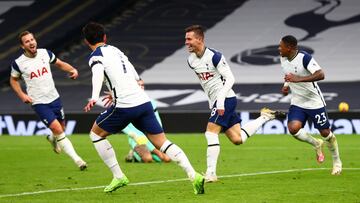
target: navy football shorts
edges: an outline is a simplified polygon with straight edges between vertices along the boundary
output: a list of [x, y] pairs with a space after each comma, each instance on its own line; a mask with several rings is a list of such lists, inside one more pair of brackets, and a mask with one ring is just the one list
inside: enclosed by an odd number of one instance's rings
[[110, 107], [99, 115], [96, 120], [97, 125], [104, 130], [112, 134], [117, 133], [127, 126], [131, 122], [134, 126], [145, 134], [149, 133], [150, 134], [158, 134], [163, 132], [163, 130], [156, 118], [151, 102], [147, 102], [138, 106], [127, 108], [118, 108], [114, 106]]
[[330, 125], [327, 113], [325, 107], [324, 107], [317, 109], [307, 109], [303, 108], [293, 105], [291, 105], [289, 109], [288, 118], [288, 122], [290, 122], [296, 120], [302, 122], [303, 128], [307, 120], [311, 120], [313, 123], [315, 128], [320, 130], [322, 129], [326, 129], [330, 128]]
[[48, 104], [38, 104], [32, 105], [32, 107], [37, 114], [41, 120], [47, 127], [56, 119], [60, 122], [64, 121], [65, 120], [65, 116], [60, 98], [58, 98], [52, 102]]
[[226, 130], [230, 128], [234, 125], [241, 122], [240, 116], [239, 115], [236, 111], [237, 100], [236, 97], [232, 97], [230, 98], [226, 98], [225, 101], [225, 112], [223, 116], [218, 115], [216, 105], [216, 101], [212, 109], [210, 117], [208, 121], [219, 125], [222, 126], [222, 130], [225, 132]]

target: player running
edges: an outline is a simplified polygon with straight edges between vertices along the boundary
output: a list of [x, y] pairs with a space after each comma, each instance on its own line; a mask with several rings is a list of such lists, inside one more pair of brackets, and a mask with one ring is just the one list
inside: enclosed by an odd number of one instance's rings
[[229, 140], [236, 145], [243, 144], [251, 136], [266, 122], [276, 117], [281, 118], [285, 117], [284, 113], [264, 108], [261, 111], [261, 115], [256, 119], [247, 123], [241, 128], [240, 124], [241, 120], [236, 112], [237, 99], [232, 87], [235, 80], [230, 68], [222, 54], [216, 50], [206, 47], [204, 41], [204, 28], [199, 25], [193, 25], [185, 29], [185, 43], [190, 53], [187, 62], [191, 69], [195, 72], [199, 79], [201, 85], [208, 97], [209, 101], [209, 105], [211, 112], [206, 129], [205, 136], [208, 144], [207, 153], [207, 170], [205, 174], [205, 178], [207, 182], [213, 182], [217, 181], [216, 169], [218, 157], [220, 152], [220, 147], [218, 135], [221, 131], [224, 131]]
[[113, 179], [109, 185], [105, 187], [104, 192], [111, 192], [128, 184], [129, 180], [124, 174], [121, 169], [116, 158], [115, 152], [110, 143], [106, 138], [107, 136], [118, 132], [131, 123], [145, 134], [154, 145], [158, 149], [167, 155], [180, 166], [183, 168], [192, 182], [195, 194], [204, 194], [204, 177], [195, 171], [184, 152], [178, 146], [167, 139], [163, 130], [156, 118], [149, 98], [145, 92], [141, 89], [132, 73], [136, 72], [133, 66], [125, 55], [116, 47], [106, 44], [106, 36], [104, 28], [101, 24], [90, 22], [83, 29], [83, 33], [85, 38], [85, 42], [92, 51], [89, 58], [89, 65], [93, 74], [92, 79], [92, 97], [84, 108], [86, 112], [90, 111], [99, 98], [100, 91], [104, 80], [111, 94], [115, 104], [100, 114], [94, 123], [90, 133], [90, 137], [100, 157], [109, 168], [113, 174]]
[[[76, 69], [69, 64], [59, 59], [50, 51], [46, 49], [37, 49], [37, 42], [33, 34], [27, 30], [19, 34], [20, 46], [25, 52], [11, 63], [11, 71], [10, 84], [12, 88], [23, 102], [31, 105], [33, 109], [44, 124], [51, 130], [52, 134], [47, 136], [47, 138], [52, 145], [55, 152], [59, 154], [62, 150], [71, 158], [82, 171], [88, 166], [76, 152], [71, 142], [66, 136], [64, 132], [65, 128], [65, 117], [60, 97], [56, 89], [49, 64], [53, 64], [60, 69], [70, 74], [70, 78], [75, 79], [78, 77], [78, 73]], [[27, 93], [24, 93], [19, 82], [21, 78], [25, 81]]]
[[321, 91], [316, 81], [324, 80], [324, 72], [312, 56], [306, 52], [298, 50], [297, 40], [294, 36], [288, 35], [282, 38], [278, 47], [281, 57], [281, 65], [285, 76], [284, 78], [285, 82], [281, 92], [286, 95], [291, 91], [292, 97], [288, 115], [288, 128], [290, 133], [298, 140], [311, 144], [314, 148], [316, 152], [318, 162], [321, 163], [324, 161], [323, 146], [323, 140], [315, 138], [305, 131], [303, 128], [308, 119], [312, 120], [314, 127], [318, 129], [321, 135], [325, 141], [332, 155], [333, 163], [332, 175], [337, 175], [341, 174], [342, 168], [342, 164], [339, 153], [337, 141], [335, 136], [331, 130], [327, 112], [325, 108], [326, 104]]

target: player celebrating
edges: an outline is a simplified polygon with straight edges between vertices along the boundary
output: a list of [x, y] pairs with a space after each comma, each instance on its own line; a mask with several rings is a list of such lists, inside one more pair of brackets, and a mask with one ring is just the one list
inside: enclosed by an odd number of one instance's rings
[[[78, 77], [78, 73], [76, 69], [67, 63], [60, 60], [50, 51], [46, 49], [37, 49], [37, 42], [33, 34], [27, 30], [19, 34], [20, 47], [25, 51], [22, 55], [12, 62], [11, 67], [11, 71], [10, 84], [12, 88], [23, 102], [32, 105], [32, 107], [42, 121], [51, 130], [52, 135], [47, 136], [56, 153], [60, 153], [61, 150], [71, 157], [78, 167], [83, 170], [87, 167], [86, 163], [78, 155], [75, 151], [71, 142], [66, 136], [64, 132], [65, 126], [65, 118], [63, 109], [60, 98], [55, 86], [50, 67], [50, 63], [70, 74], [70, 78], [75, 79]], [[26, 94], [22, 89], [19, 80], [22, 77], [26, 85]]]
[[194, 70], [198, 77], [203, 88], [209, 99], [209, 106], [212, 110], [207, 126], [205, 134], [208, 143], [207, 154], [207, 170], [205, 174], [205, 180], [208, 182], [212, 182], [217, 181], [216, 169], [217, 161], [220, 152], [220, 148], [218, 134], [223, 130], [232, 143], [238, 145], [243, 143], [261, 127], [266, 122], [277, 117], [285, 117], [284, 113], [264, 108], [261, 111], [261, 116], [252, 121], [247, 123], [241, 128], [240, 125], [241, 120], [236, 112], [237, 99], [232, 87], [234, 83], [234, 77], [223, 55], [217, 51], [206, 47], [204, 41], [204, 30], [202, 26], [198, 25], [193, 25], [186, 28], [185, 44], [191, 54], [188, 58], [188, 64], [192, 70]]
[[317, 157], [317, 161], [321, 164], [324, 160], [324, 155], [322, 151], [323, 145], [323, 140], [314, 138], [303, 129], [306, 122], [309, 119], [313, 121], [315, 128], [317, 128], [324, 139], [332, 155], [333, 163], [332, 175], [339, 175], [342, 170], [342, 164], [339, 153], [336, 138], [330, 129], [330, 125], [325, 107], [326, 105], [319, 87], [316, 81], [323, 80], [324, 78], [324, 73], [321, 68], [312, 56], [305, 52], [298, 50], [297, 44], [297, 40], [294, 36], [288, 35], [282, 38], [279, 45], [279, 50], [281, 57], [281, 64], [283, 71], [285, 74], [285, 82], [281, 92], [286, 96], [290, 90], [292, 94], [291, 105], [289, 109], [288, 120], [288, 128], [290, 133], [298, 140], [311, 144], [315, 149]]
[[93, 73], [92, 80], [92, 97], [84, 108], [85, 112], [89, 112], [99, 98], [100, 91], [104, 80], [114, 99], [115, 104], [100, 114], [93, 125], [90, 133], [90, 137], [100, 157], [112, 172], [114, 177], [111, 183], [105, 187], [104, 192], [110, 192], [114, 191], [120, 187], [127, 185], [129, 181], [121, 170], [112, 147], [106, 138], [107, 136], [118, 132], [131, 123], [137, 128], [144, 132], [154, 146], [167, 155], [185, 170], [190, 180], [192, 181], [195, 194], [204, 194], [204, 177], [195, 171], [184, 152], [176, 145], [167, 140], [162, 128], [156, 118], [149, 98], [145, 92], [141, 89], [133, 75], [135, 69], [126, 56], [116, 47], [106, 44], [106, 36], [104, 28], [101, 24], [90, 22], [83, 29], [83, 33], [85, 38], [85, 42], [90, 48], [93, 51], [89, 58], [89, 65]]

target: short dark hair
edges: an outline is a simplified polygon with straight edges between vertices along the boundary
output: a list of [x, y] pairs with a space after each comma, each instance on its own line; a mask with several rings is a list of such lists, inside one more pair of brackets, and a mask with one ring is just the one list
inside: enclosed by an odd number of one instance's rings
[[296, 48], [298, 43], [297, 39], [293, 36], [291, 35], [288, 35], [284, 36], [281, 40], [287, 45], [291, 47]]
[[103, 25], [95, 22], [90, 22], [84, 26], [82, 30], [84, 37], [91, 45], [94, 45], [101, 42], [104, 42], [105, 29]]
[[197, 35], [203, 38], [204, 38], [204, 36], [205, 28], [203, 26], [199, 25], [192, 25], [186, 28], [185, 29], [186, 34], [188, 32], [193, 32]]
[[22, 37], [26, 35], [31, 34], [35, 37], [34, 34], [27, 30], [22, 32], [18, 35], [18, 39], [21, 45], [22, 43], [23, 45]]

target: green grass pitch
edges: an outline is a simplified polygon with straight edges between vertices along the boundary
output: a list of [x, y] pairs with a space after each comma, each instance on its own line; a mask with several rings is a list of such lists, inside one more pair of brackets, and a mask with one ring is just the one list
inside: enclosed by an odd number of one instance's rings
[[[51, 149], [50, 145], [43, 136], [18, 137], [12, 136], [0, 136], [0, 202], [277, 202], [360, 202], [360, 135], [337, 135], [344, 169], [342, 176], [334, 176], [330, 175], [332, 164], [330, 154], [325, 146], [326, 161], [320, 165], [316, 163], [314, 150], [308, 145], [300, 142], [288, 135], [255, 135], [243, 145], [237, 146], [230, 143], [224, 135], [220, 137], [221, 151], [218, 163], [218, 175], [221, 181], [205, 185], [205, 195], [194, 195], [190, 181], [186, 180], [185, 172], [174, 163], [153, 163], [149, 164], [133, 163], [125, 163], [124, 158], [129, 149], [125, 135], [113, 135], [108, 138], [115, 149], [121, 168], [129, 179], [131, 184], [110, 194], [103, 193], [103, 186], [107, 185], [112, 179], [111, 173], [99, 157], [87, 135], [72, 135], [70, 138], [77, 151], [88, 163], [88, 170], [80, 172], [72, 161], [64, 154], [57, 155]], [[168, 134], [169, 139], [180, 146], [185, 152], [196, 170], [203, 173], [206, 169], [206, 140], [202, 134]]]

